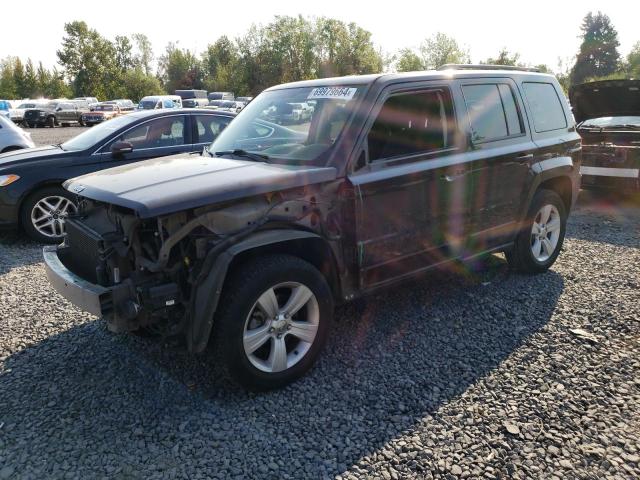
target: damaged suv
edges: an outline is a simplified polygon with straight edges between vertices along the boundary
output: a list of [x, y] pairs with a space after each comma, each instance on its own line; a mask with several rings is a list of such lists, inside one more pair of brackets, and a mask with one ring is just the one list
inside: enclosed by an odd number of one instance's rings
[[583, 139], [582, 187], [588, 189], [614, 189], [627, 192], [636, 192], [640, 190], [640, 80], [605, 80], [578, 85], [571, 88], [569, 94], [575, 118], [578, 123], [578, 132]]
[[[454, 67], [446, 71], [346, 77], [293, 83], [270, 88], [253, 100], [201, 155], [182, 154], [111, 169], [73, 179], [64, 185], [79, 198], [78, 214], [68, 218], [64, 244], [44, 249], [48, 278], [61, 294], [83, 309], [105, 318], [110, 329], [117, 332], [145, 329], [183, 339], [189, 351], [202, 352], [211, 341], [232, 375], [248, 389], [265, 389], [283, 386], [304, 374], [315, 363], [330, 330], [334, 305], [369, 294], [453, 261], [503, 251], [514, 270], [531, 273], [544, 272], [554, 263], [562, 247], [567, 217], [579, 190], [580, 142], [569, 108], [554, 76], [506, 69], [465, 70]], [[265, 116], [282, 105], [309, 102], [315, 106], [310, 116], [293, 129], [270, 123]]]

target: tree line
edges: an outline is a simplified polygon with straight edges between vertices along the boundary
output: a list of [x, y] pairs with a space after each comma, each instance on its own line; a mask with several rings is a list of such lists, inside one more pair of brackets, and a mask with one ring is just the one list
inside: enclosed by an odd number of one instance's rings
[[[101, 99], [116, 98], [130, 98], [136, 101], [145, 95], [171, 93], [177, 89], [195, 88], [210, 91], [232, 91], [239, 95], [255, 95], [271, 85], [300, 80], [356, 74], [433, 69], [448, 63], [471, 63], [470, 50], [445, 33], [435, 33], [416, 48], [404, 48], [392, 55], [386, 54], [372, 43], [371, 33], [356, 24], [325, 17], [311, 19], [300, 16], [277, 16], [267, 25], [254, 25], [243, 35], [234, 40], [222, 35], [199, 54], [171, 41], [157, 58], [148, 37], [141, 33], [108, 39], [82, 21], [74, 21], [64, 25], [65, 34], [57, 54], [59, 67], [48, 69], [39, 62], [37, 68], [30, 58], [25, 62], [16, 57], [7, 57], [0, 62], [0, 98], [18, 98], [95, 96]], [[629, 55], [623, 59], [619, 52], [618, 34], [607, 15], [600, 12], [587, 14], [581, 25], [581, 45], [572, 65], [563, 67], [556, 73], [564, 87], [594, 79], [640, 76], [640, 42], [636, 43]], [[485, 59], [479, 63], [524, 66], [518, 53], [502, 48], [495, 57]], [[541, 71], [552, 72], [548, 65], [536, 65]]]

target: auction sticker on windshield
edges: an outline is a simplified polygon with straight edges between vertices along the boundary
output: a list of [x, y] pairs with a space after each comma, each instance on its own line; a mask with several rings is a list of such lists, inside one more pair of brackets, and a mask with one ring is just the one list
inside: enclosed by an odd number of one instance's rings
[[351, 100], [354, 96], [357, 91], [357, 88], [341, 87], [319, 87], [313, 89], [310, 93], [307, 98], [308, 100], [315, 99], [334, 99]]

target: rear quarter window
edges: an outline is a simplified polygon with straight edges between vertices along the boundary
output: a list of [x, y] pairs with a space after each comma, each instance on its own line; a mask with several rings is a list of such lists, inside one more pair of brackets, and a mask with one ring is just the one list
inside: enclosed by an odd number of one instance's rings
[[534, 130], [538, 133], [540, 133], [567, 128], [567, 120], [565, 116], [563, 107], [557, 92], [553, 84], [540, 82], [524, 82], [523, 85], [524, 92], [533, 118]]

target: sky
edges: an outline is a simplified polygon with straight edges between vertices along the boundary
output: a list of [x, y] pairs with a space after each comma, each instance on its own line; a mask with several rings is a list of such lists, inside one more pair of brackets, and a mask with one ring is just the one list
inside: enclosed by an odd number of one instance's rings
[[580, 27], [583, 17], [590, 11], [600, 10], [609, 15], [619, 35], [621, 54], [626, 55], [640, 38], [640, 30], [637, 26], [640, 15], [640, 1], [565, 0], [561, 1], [540, 0], [527, 2], [501, 1], [441, 1], [437, 2], [394, 0], [386, 5], [384, 1], [324, 0], [320, 2], [289, 0], [215, 2], [211, 1], [189, 0], [188, 6], [170, 9], [176, 3], [115, 0], [104, 2], [88, 2], [84, 0], [32, 0], [28, 3], [11, 0], [3, 0], [0, 16], [4, 21], [2, 34], [5, 40], [0, 42], [0, 59], [10, 55], [42, 62], [49, 68], [57, 63], [56, 50], [60, 46], [65, 22], [82, 19], [107, 38], [140, 32], [148, 35], [158, 57], [169, 41], [178, 41], [178, 46], [201, 52], [223, 34], [233, 38], [244, 34], [252, 24], [266, 24], [277, 15], [325, 16], [356, 23], [371, 32], [374, 43], [386, 53], [393, 53], [404, 47], [417, 47], [427, 37], [437, 32], [446, 33], [470, 50], [472, 61], [477, 62], [496, 55], [502, 47], [520, 53], [522, 62], [533, 65], [544, 63], [558, 72], [558, 60], [569, 61], [576, 55], [580, 42]]

